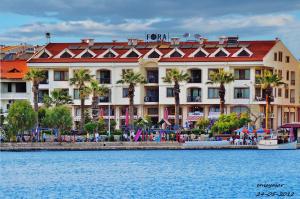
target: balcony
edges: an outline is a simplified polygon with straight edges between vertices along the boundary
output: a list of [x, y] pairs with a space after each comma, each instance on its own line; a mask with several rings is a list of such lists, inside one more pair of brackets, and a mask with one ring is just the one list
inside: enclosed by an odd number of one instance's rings
[[101, 84], [110, 84], [110, 78], [97, 78], [98, 82]]
[[106, 96], [100, 96], [99, 99], [99, 103], [106, 103], [110, 102], [110, 97]]
[[201, 83], [201, 78], [197, 77], [192, 77], [194, 76], [190, 77], [189, 83]]
[[158, 96], [145, 96], [144, 98], [144, 102], [158, 102], [159, 100]]
[[192, 69], [188, 71], [190, 72], [190, 78], [189, 83], [201, 83], [201, 81], [202, 71], [198, 69]]
[[[265, 97], [255, 96], [254, 102], [255, 101], [261, 102], [266, 101], [266, 98]], [[274, 102], [274, 97], [272, 97], [274, 96], [270, 97], [270, 101], [273, 102]]]
[[202, 100], [201, 101], [201, 96], [187, 96], [187, 102], [201, 102]]
[[290, 98], [290, 103], [295, 103], [295, 98]]
[[291, 80], [291, 85], [295, 85], [295, 80]]
[[158, 83], [158, 77], [156, 76], [149, 76], [151, 77], [147, 77], [147, 83]]

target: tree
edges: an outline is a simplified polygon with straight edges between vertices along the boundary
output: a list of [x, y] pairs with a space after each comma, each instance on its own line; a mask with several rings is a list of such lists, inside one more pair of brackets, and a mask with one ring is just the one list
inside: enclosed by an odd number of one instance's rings
[[135, 86], [139, 84], [143, 84], [146, 82], [145, 79], [145, 78], [141, 73], [135, 72], [132, 70], [125, 70], [125, 72], [121, 75], [121, 79], [117, 81], [117, 84], [128, 84], [129, 86], [128, 90], [129, 104], [129, 113], [130, 117], [129, 122], [132, 127], [134, 120], [134, 100]]
[[[29, 81], [31, 81], [32, 85], [33, 99], [34, 105], [34, 109], [37, 114], [38, 111], [38, 96], [39, 86], [40, 82], [47, 78], [46, 77], [45, 72], [39, 69], [37, 69], [31, 68], [25, 75], [24, 80]], [[38, 116], [36, 113], [36, 126], [38, 126]]]
[[53, 106], [51, 105], [58, 106], [67, 104], [71, 104], [72, 102], [72, 98], [68, 93], [68, 92], [62, 89], [54, 89], [51, 93], [51, 95], [49, 96], [45, 96], [44, 99], [44, 104], [48, 107]]
[[94, 140], [96, 143], [96, 139], [95, 132], [97, 128], [97, 124], [98, 126], [97, 122], [93, 121], [90, 122], [85, 124], [84, 126], [84, 130], [91, 134], [94, 133]]
[[198, 119], [196, 123], [196, 125], [199, 129], [201, 133], [205, 133], [210, 124], [210, 120], [206, 118], [202, 117], [203, 118]]
[[256, 76], [256, 83], [260, 85], [261, 85], [262, 89], [265, 89], [266, 106], [265, 110], [266, 116], [266, 128], [268, 128], [269, 116], [268, 118], [269, 112], [269, 107], [271, 103], [273, 97], [272, 96], [272, 92], [273, 88], [277, 87], [280, 85], [285, 85], [285, 83], [281, 81], [283, 79], [276, 74], [272, 74], [272, 72], [267, 70], [265, 70], [263, 74], [260, 76]]
[[98, 105], [99, 97], [106, 96], [104, 95], [108, 94], [109, 90], [108, 88], [102, 85], [100, 86], [98, 81], [94, 79], [91, 81], [90, 90], [91, 88], [92, 98], [92, 116], [94, 121], [96, 122], [98, 117]]
[[234, 76], [232, 73], [222, 70], [224, 69], [219, 69], [218, 72], [212, 72], [209, 74], [211, 81], [207, 82], [207, 84], [218, 84], [220, 85], [219, 90], [220, 106], [220, 110], [221, 114], [224, 114], [225, 98], [226, 88], [225, 90], [225, 85], [230, 83], [234, 81]]
[[81, 113], [80, 128], [81, 133], [83, 133], [84, 118], [85, 114], [84, 115], [85, 105], [85, 98], [88, 97], [91, 91], [90, 90], [86, 85], [86, 83], [91, 81], [93, 76], [91, 75], [89, 70], [83, 69], [79, 69], [74, 72], [73, 78], [70, 78], [70, 83], [71, 85], [75, 85], [76, 87], [79, 91]]
[[18, 100], [13, 103], [9, 109], [7, 118], [8, 126], [9, 131], [15, 136], [18, 132], [19, 133], [23, 134], [25, 131], [30, 130], [34, 127], [36, 121], [37, 115], [37, 114], [33, 109], [29, 101], [23, 100]]
[[167, 72], [166, 76], [162, 78], [164, 82], [169, 83], [174, 83], [174, 89], [175, 107], [175, 125], [178, 126], [179, 126], [179, 118], [180, 100], [179, 96], [180, 92], [180, 85], [178, 85], [182, 82], [185, 82], [189, 80], [190, 78], [189, 74], [179, 70], [180, 69], [175, 68], [168, 71]]
[[211, 129], [212, 132], [220, 134], [225, 133], [230, 133], [240, 127], [239, 119], [236, 113], [232, 113], [228, 115], [226, 115], [222, 114], [214, 124]]
[[70, 130], [72, 126], [72, 116], [71, 111], [68, 107], [61, 105], [62, 106], [58, 106], [50, 108], [46, 110], [46, 115], [43, 121], [43, 124], [48, 127], [58, 129], [58, 132], [60, 138], [61, 132], [62, 132]]

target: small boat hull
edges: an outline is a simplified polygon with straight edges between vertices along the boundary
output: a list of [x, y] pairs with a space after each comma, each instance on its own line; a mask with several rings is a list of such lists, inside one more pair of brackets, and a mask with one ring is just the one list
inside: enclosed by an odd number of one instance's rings
[[297, 141], [295, 141], [295, 142], [279, 144], [275, 143], [277, 144], [270, 142], [271, 143], [266, 142], [257, 144], [258, 149], [267, 150], [293, 150], [297, 149]]

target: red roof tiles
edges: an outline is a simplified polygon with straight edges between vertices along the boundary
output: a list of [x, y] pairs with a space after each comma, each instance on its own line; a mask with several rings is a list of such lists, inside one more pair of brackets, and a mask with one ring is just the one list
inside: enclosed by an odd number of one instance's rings
[[28, 70], [28, 68], [25, 60], [19, 60], [15, 61], [0, 61], [0, 72], [1, 70], [0, 78], [3, 79], [23, 79], [23, 78], [25, 74]]
[[[45, 47], [53, 56], [49, 58], [33, 58], [28, 62], [35, 63], [69, 63], [94, 62], [98, 63], [105, 62], [138, 62], [139, 58], [121, 58], [121, 56], [127, 52], [132, 46], [128, 46], [127, 42], [112, 42], [108, 43], [95, 43], [91, 49], [97, 56], [93, 58], [52, 58], [66, 48], [76, 55], [80, 54], [88, 45], [84, 43], [50, 43]], [[214, 62], [255, 61], [262, 61], [264, 57], [277, 42], [273, 40], [271, 41], [239, 41], [239, 46], [233, 47], [222, 46], [231, 54], [227, 57], [189, 57], [190, 54], [197, 50], [197, 47], [189, 48], [180, 48], [186, 45], [193, 46], [199, 46], [199, 42], [180, 42], [180, 46], [178, 48], [185, 54], [183, 57], [169, 58], [164, 57], [160, 58], [159, 62]], [[137, 48], [135, 49], [142, 54], [142, 57], [152, 49], [151, 47], [146, 47], [147, 45], [154, 47], [156, 46], [159, 51], [165, 55], [171, 51], [174, 47], [170, 47], [170, 42], [159, 43], [161, 42], [155, 43], [139, 42], [137, 46], [146, 46]], [[92, 49], [100, 46], [114, 46], [112, 49], [120, 55], [114, 58], [96, 58], [101, 54], [108, 49]], [[219, 46], [217, 41], [209, 41], [204, 43], [205, 44], [201, 47], [211, 54], [217, 50]], [[243, 45], [247, 46], [247, 48], [254, 54], [250, 57], [231, 57], [234, 53], [240, 50]], [[80, 46], [82, 49], [70, 49], [71, 46]], [[124, 46], [128, 49], [118, 49], [118, 46]]]

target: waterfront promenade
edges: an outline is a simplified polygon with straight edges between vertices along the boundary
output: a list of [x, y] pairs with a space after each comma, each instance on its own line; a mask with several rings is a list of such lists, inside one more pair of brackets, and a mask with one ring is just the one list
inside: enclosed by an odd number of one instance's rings
[[[82, 142], [78, 143], [58, 142], [34, 143], [28, 142], [23, 142], [19, 143], [0, 143], [0, 151], [23, 151], [46, 150], [183, 150], [218, 149], [257, 149], [257, 145], [214, 145], [192, 146], [185, 146], [181, 143], [175, 142]], [[297, 148], [300, 148], [299, 144]]]

